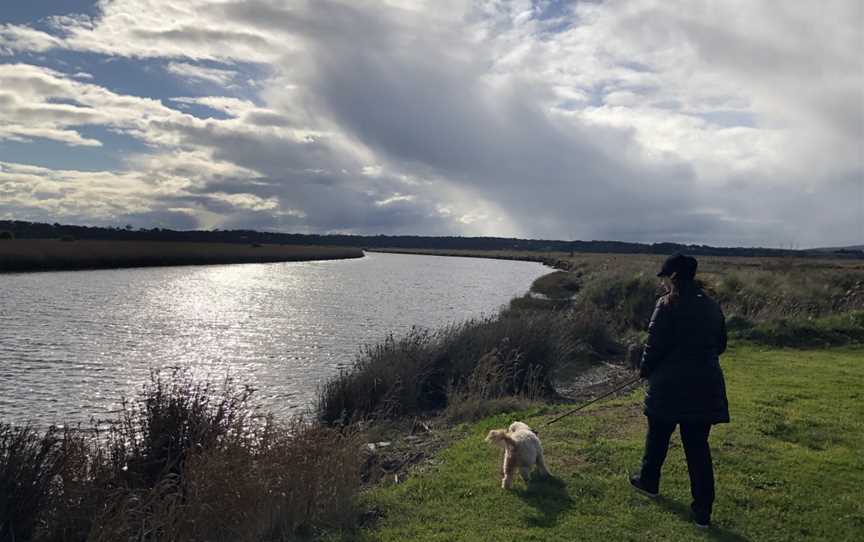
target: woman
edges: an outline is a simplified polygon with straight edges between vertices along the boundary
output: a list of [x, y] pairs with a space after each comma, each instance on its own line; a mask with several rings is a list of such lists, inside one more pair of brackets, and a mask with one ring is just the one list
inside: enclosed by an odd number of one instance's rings
[[661, 471], [671, 435], [678, 424], [687, 462], [693, 501], [691, 505], [692, 517], [698, 527], [705, 528], [709, 526], [715, 494], [713, 468], [708, 440], [711, 425], [730, 421], [723, 374], [719, 364], [719, 355], [725, 351], [727, 339], [724, 316], [718, 304], [707, 296], [694, 282], [697, 263], [695, 258], [677, 254], [665, 261], [657, 277], [663, 277], [669, 292], [658, 300], [649, 325], [647, 343], [640, 363], [640, 375], [650, 382], [643, 409], [648, 421], [645, 449], [640, 473], [630, 477], [631, 486], [652, 497], [658, 496]]

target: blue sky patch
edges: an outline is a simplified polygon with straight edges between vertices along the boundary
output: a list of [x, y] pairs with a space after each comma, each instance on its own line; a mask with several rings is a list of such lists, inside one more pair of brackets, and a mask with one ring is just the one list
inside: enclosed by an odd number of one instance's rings
[[0, 15], [0, 23], [17, 24], [25, 24], [42, 30], [46, 30], [45, 19], [54, 16], [81, 14], [92, 16], [98, 15], [98, 9], [95, 0], [5, 0]]
[[20, 163], [55, 169], [90, 171], [117, 170], [125, 169], [124, 160], [131, 155], [146, 152], [150, 149], [146, 144], [130, 136], [112, 131], [100, 126], [83, 126], [75, 128], [84, 138], [100, 140], [102, 147], [70, 146], [64, 143], [51, 140], [37, 139], [27, 142], [0, 140], [0, 161]]

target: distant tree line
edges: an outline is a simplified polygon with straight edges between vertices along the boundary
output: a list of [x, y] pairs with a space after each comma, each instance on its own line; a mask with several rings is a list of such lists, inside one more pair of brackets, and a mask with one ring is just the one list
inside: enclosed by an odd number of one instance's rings
[[516, 238], [443, 236], [439, 237], [404, 235], [329, 235], [263, 232], [251, 230], [190, 230], [180, 231], [162, 228], [136, 229], [131, 226], [105, 227], [54, 224], [20, 221], [0, 220], [0, 231], [6, 232], [6, 239], [36, 239], [53, 238], [103, 240], [133, 240], [310, 245], [329, 246], [346, 246], [373, 249], [380, 248], [462, 250], [499, 250], [658, 254], [664, 255], [680, 252], [696, 255], [737, 256], [824, 256], [828, 254], [841, 257], [864, 258], [864, 250], [839, 249], [830, 252], [820, 251], [733, 247], [714, 247], [706, 245], [688, 245], [673, 243], [657, 243], [649, 244], [613, 241], [576, 241], [521, 239]]

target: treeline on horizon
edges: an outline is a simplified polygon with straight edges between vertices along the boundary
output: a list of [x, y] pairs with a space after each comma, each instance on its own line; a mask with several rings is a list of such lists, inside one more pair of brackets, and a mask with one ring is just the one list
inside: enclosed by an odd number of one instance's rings
[[677, 252], [684, 252], [692, 255], [769, 257], [774, 256], [833, 256], [864, 258], [864, 251], [847, 249], [827, 250], [796, 250], [755, 247], [716, 247], [705, 245], [690, 245], [666, 242], [649, 244], [617, 241], [573, 241], [486, 237], [387, 235], [310, 234], [265, 232], [250, 230], [175, 230], [160, 228], [107, 227], [54, 224], [14, 220], [0, 220], [0, 234], [18, 239], [38, 239], [55, 238], [101, 240], [209, 242], [214, 243], [246, 243], [358, 247], [366, 249], [382, 249], [386, 248], [405, 249], [468, 250], [543, 251], [600, 253], [653, 254], [667, 255]]

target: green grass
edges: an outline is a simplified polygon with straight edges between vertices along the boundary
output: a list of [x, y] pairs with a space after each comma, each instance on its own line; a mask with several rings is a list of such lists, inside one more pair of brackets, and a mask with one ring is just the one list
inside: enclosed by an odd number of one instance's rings
[[[728, 541], [855, 540], [864, 532], [864, 507], [859, 493], [864, 484], [864, 348], [852, 347], [816, 351], [766, 350], [739, 344], [723, 357], [733, 423], [715, 427], [711, 439], [717, 482], [714, 525], [708, 532], [697, 531], [688, 521], [689, 485], [680, 439], [675, 434], [665, 467], [660, 499], [656, 502], [633, 493], [625, 481], [625, 473], [639, 465], [646, 422], [641, 412], [641, 389], [622, 399], [607, 401], [546, 428], [543, 423], [565, 407], [546, 407], [495, 417], [456, 429], [465, 435], [438, 456], [438, 462], [399, 485], [375, 488], [364, 496], [364, 505], [383, 517], [369, 529], [342, 535], [345, 540], [383, 541], [602, 540], [724, 540]], [[523, 419], [540, 430], [553, 480], [534, 479], [528, 488], [519, 480], [513, 492], [499, 489], [500, 451], [482, 441], [487, 430], [505, 426], [514, 419]]]

